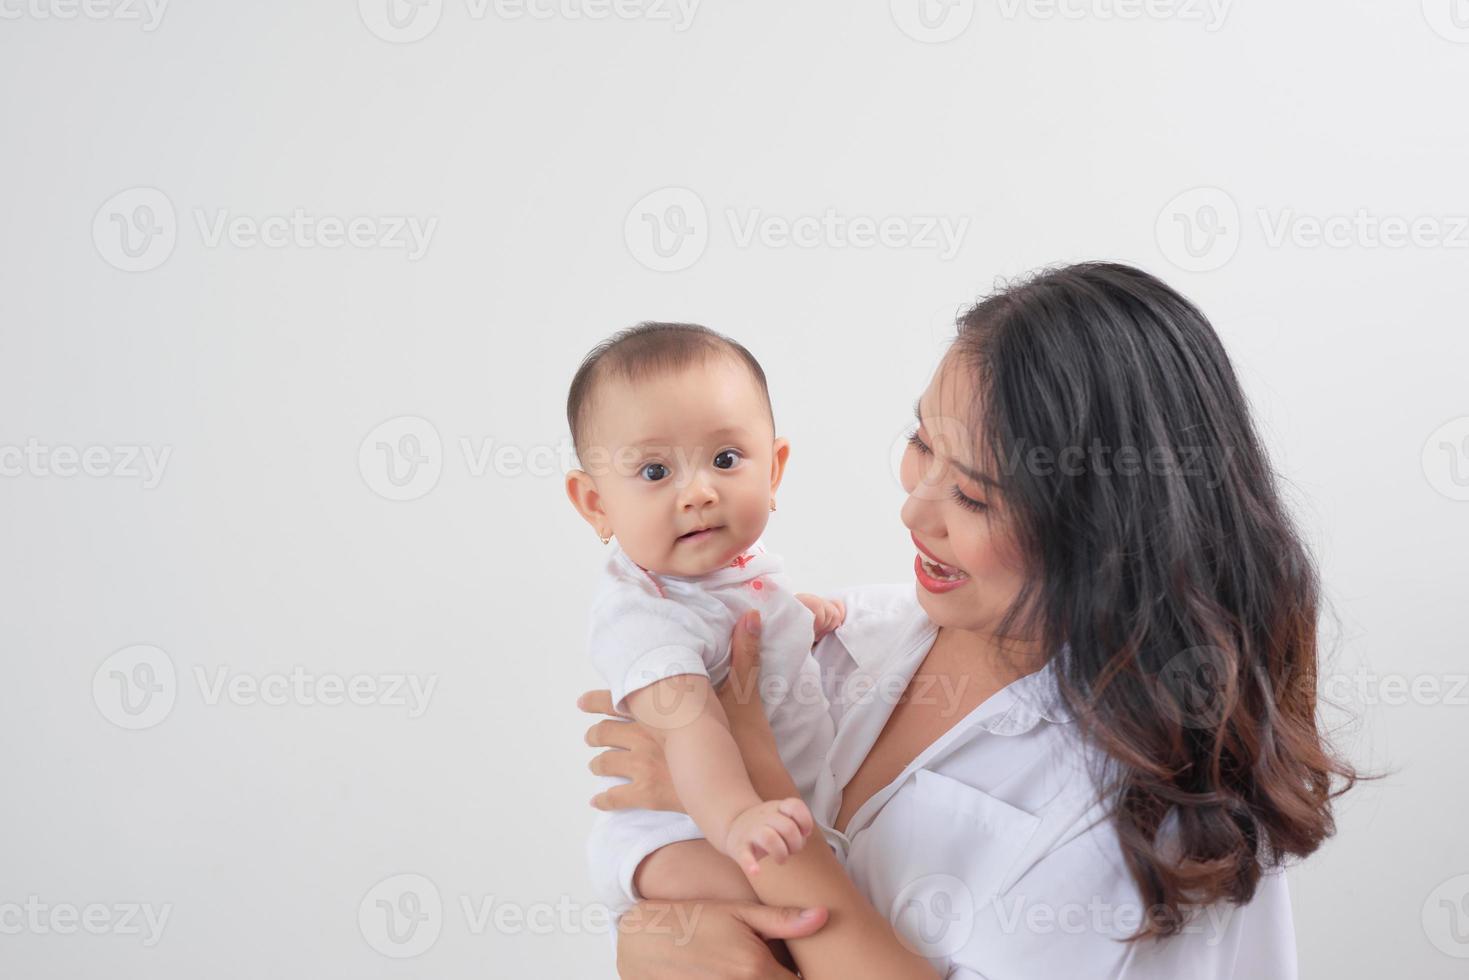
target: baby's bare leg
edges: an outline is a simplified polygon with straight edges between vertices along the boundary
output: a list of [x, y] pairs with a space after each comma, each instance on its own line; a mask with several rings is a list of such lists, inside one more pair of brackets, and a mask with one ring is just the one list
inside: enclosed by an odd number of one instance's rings
[[665, 845], [644, 858], [634, 873], [633, 882], [638, 894], [647, 899], [663, 901], [690, 901], [702, 899], [723, 901], [758, 902], [758, 897], [736, 864], [702, 838]]

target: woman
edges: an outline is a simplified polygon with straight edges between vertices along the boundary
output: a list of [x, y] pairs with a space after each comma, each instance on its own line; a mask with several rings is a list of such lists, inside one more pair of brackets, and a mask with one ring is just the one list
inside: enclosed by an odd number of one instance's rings
[[[763, 905], [643, 902], [622, 919], [618, 961], [623, 977], [790, 976], [763, 939], [784, 939], [805, 978], [1022, 977], [1285, 980], [1295, 976], [1294, 940], [1282, 864], [1313, 852], [1332, 832], [1331, 802], [1355, 777], [1323, 742], [1314, 720], [1318, 585], [1313, 565], [1284, 509], [1238, 382], [1217, 336], [1198, 309], [1157, 279], [1125, 265], [1084, 264], [1047, 272], [989, 297], [960, 317], [957, 338], [917, 404], [918, 423], [902, 462], [903, 522], [915, 541], [917, 586], [860, 589], [846, 594], [848, 621], [816, 650], [838, 725], [828, 784], [811, 803], [817, 819], [839, 832], [750, 877]], [[591, 768], [632, 780], [599, 798], [598, 805], [677, 808], [652, 740], [631, 722], [606, 720], [591, 727], [588, 742], [607, 747]], [[754, 785], [768, 798], [792, 794], [751, 684], [759, 642], [737, 627], [733, 676], [722, 695]], [[610, 713], [604, 691], [582, 697], [584, 710]], [[643, 862], [678, 858], [677, 844]]]

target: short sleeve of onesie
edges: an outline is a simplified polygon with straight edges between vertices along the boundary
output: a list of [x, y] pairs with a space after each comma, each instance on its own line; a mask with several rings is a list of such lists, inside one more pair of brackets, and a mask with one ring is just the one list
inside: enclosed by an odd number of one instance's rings
[[626, 696], [659, 680], [683, 674], [709, 675], [707, 663], [717, 649], [714, 629], [693, 610], [674, 600], [657, 595], [653, 588], [624, 578], [608, 581], [592, 606], [588, 638], [591, 660], [607, 684], [615, 710], [626, 712]]

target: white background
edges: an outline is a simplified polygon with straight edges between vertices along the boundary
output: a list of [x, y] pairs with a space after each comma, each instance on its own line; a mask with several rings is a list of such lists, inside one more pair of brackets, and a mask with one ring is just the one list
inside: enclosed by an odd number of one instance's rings
[[[584, 350], [615, 329], [648, 317], [697, 320], [738, 337], [765, 362], [780, 430], [795, 447], [769, 537], [803, 591], [906, 578], [911, 555], [888, 454], [943, 347], [954, 312], [1001, 276], [1084, 257], [1130, 261], [1162, 275], [1203, 306], [1227, 342], [1321, 566], [1336, 619], [1325, 624], [1343, 746], [1359, 764], [1393, 773], [1341, 802], [1339, 837], [1291, 875], [1303, 977], [1462, 977], [1469, 941], [1468, 879], [1464, 598], [1469, 579], [1469, 421], [1463, 96], [1469, 77], [1469, 6], [1458, 0], [1324, 2], [1204, 4], [932, 2], [925, 28], [917, 3], [703, 3], [691, 12], [627, 0], [620, 16], [568, 0], [541, 18], [447, 0], [392, 28], [383, 1], [174, 3], [151, 25], [143, 8], [68, 7], [65, 0], [0, 0], [0, 451], [14, 446], [0, 490], [1, 905], [169, 907], [156, 944], [116, 922], [92, 936], [63, 917], [21, 927], [0, 907], [0, 974], [38, 978], [610, 976], [607, 938], [588, 900], [582, 850], [593, 786], [574, 697], [596, 681], [584, 658], [583, 613], [603, 548], [563, 498], [565, 388]], [[265, 679], [297, 670], [313, 678], [435, 678], [428, 705], [264, 703], [212, 687], [221, 678]], [[437, 221], [422, 256], [384, 245], [326, 247], [303, 231], [270, 248], [240, 236], [298, 210], [308, 218]], [[780, 226], [830, 211], [843, 227], [888, 218], [916, 233], [927, 216], [967, 225], [956, 255], [923, 245], [782, 244]], [[429, 901], [412, 942], [384, 935], [379, 897], [396, 903], [406, 887]], [[139, 655], [176, 685], [135, 716], [119, 701]], [[418, 435], [425, 482], [393, 487], [376, 443], [409, 448]], [[59, 475], [37, 452], [105, 450], [109, 476]], [[127, 474], [128, 446], [170, 453], [157, 481]], [[1375, 246], [1371, 229], [1417, 220], [1418, 244]], [[691, 232], [665, 257], [653, 252], [650, 222]], [[1349, 216], [1334, 246], [1311, 237], [1311, 221]], [[539, 450], [534, 469], [481, 452]], [[243, 221], [234, 240], [208, 236], [220, 218]], [[1421, 686], [1403, 698], [1387, 674]]]

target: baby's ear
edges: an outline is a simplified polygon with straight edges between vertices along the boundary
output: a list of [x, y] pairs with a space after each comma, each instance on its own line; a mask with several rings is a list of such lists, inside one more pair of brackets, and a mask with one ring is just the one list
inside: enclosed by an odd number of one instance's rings
[[599, 493], [591, 476], [583, 470], [573, 469], [566, 475], [565, 488], [568, 498], [574, 507], [589, 524], [601, 534], [605, 532], [606, 520]]
[[788, 439], [782, 438], [776, 438], [773, 444], [771, 479], [771, 492], [777, 490], [781, 482], [790, 451], [790, 443]]

